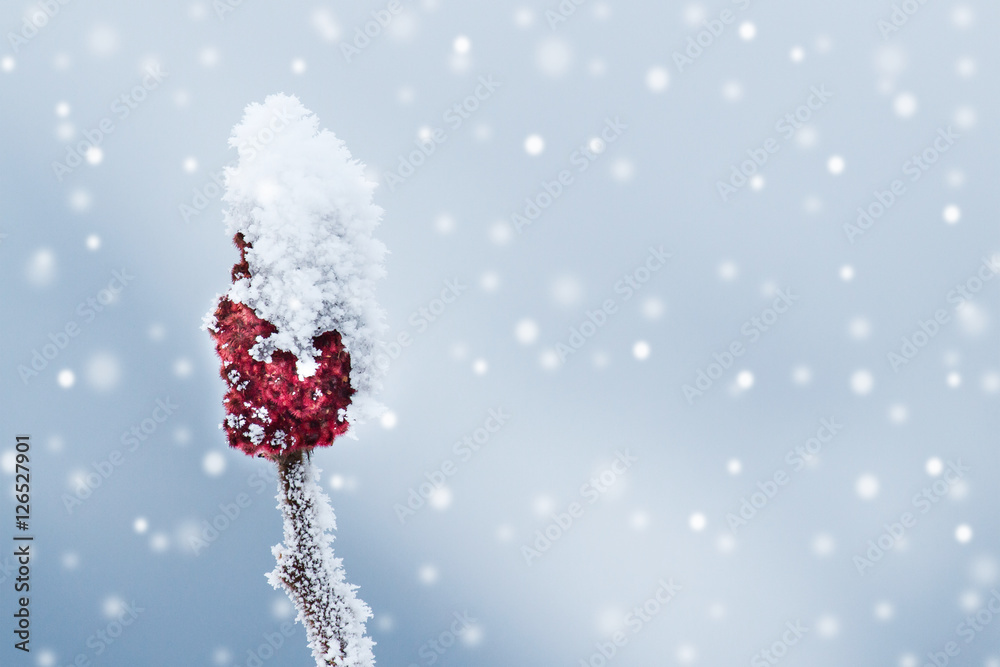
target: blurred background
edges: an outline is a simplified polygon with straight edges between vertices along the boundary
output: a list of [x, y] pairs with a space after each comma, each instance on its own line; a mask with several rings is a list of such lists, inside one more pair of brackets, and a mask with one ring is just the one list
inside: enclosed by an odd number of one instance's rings
[[[383, 396], [391, 412], [316, 456], [338, 515], [337, 553], [375, 615], [369, 626], [381, 665], [926, 665], [1000, 665], [998, 603], [998, 308], [996, 196], [998, 5], [982, 1], [699, 2], [537, 1], [462, 3], [447, 0], [127, 3], [5, 3], [0, 11], [0, 235], [2, 463], [0, 578], [4, 665], [307, 665], [312, 661], [288, 600], [264, 581], [281, 534], [271, 467], [227, 448], [220, 424], [224, 386], [202, 321], [238, 256], [224, 230], [218, 173], [237, 156], [226, 143], [245, 106], [275, 92], [294, 94], [366, 164], [386, 216], [378, 234], [392, 250], [380, 292], [394, 341]], [[32, 652], [12, 648], [15, 434], [32, 435]]]

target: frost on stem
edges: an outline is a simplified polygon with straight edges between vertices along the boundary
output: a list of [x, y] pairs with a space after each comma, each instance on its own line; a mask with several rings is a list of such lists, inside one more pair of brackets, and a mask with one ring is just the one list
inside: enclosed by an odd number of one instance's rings
[[318, 486], [319, 470], [313, 466], [308, 453], [297, 451], [276, 460], [279, 473], [278, 506], [283, 516], [284, 542], [271, 548], [278, 565], [267, 577], [274, 588], [284, 588], [299, 610], [297, 620], [305, 626], [309, 644], [318, 667], [369, 667], [374, 664], [372, 649], [374, 642], [365, 635], [365, 623], [372, 615], [368, 606], [354, 595], [357, 587], [346, 582], [341, 559], [335, 557], [332, 547], [335, 516], [328, 497]]

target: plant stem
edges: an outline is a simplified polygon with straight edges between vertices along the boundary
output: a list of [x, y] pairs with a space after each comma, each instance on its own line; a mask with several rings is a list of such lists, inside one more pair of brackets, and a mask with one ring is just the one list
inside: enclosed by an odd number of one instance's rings
[[365, 621], [372, 616], [367, 605], [355, 596], [356, 587], [346, 582], [341, 559], [335, 557], [332, 548], [335, 517], [328, 497], [318, 485], [319, 470], [312, 464], [309, 454], [298, 451], [275, 459], [278, 470], [278, 505], [283, 517], [284, 542], [271, 549], [278, 563], [267, 579], [276, 588], [284, 588], [299, 612], [297, 619], [305, 625], [308, 642], [318, 667], [369, 667], [375, 663], [372, 653], [373, 640], [365, 636]]

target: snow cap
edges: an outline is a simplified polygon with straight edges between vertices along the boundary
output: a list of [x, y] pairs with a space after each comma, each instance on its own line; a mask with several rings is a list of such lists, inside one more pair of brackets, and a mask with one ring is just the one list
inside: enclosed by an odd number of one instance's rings
[[[269, 363], [277, 350], [294, 354], [299, 381], [315, 376], [320, 352], [314, 346], [315, 339], [325, 333], [336, 331], [350, 357], [350, 385], [353, 393], [344, 418], [353, 425], [378, 416], [384, 408], [375, 398], [382, 380], [375, 357], [385, 328], [385, 314], [375, 300], [376, 282], [384, 276], [385, 245], [372, 236], [384, 211], [372, 202], [375, 184], [365, 178], [364, 167], [331, 131], [319, 128], [319, 119], [294, 96], [277, 93], [246, 107], [242, 121], [234, 127], [228, 144], [238, 150], [238, 165], [226, 169], [225, 220], [229, 234], [242, 237], [247, 272], [238, 277], [234, 270], [234, 282], [224, 298], [246, 306], [276, 329], [268, 336], [258, 336], [249, 353], [255, 360]], [[212, 330], [214, 319], [212, 315], [206, 325]]]

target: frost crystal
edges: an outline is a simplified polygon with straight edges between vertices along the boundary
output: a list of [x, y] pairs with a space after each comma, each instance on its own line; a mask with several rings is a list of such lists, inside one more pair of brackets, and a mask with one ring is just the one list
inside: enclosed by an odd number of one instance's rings
[[[384, 274], [385, 246], [372, 236], [383, 211], [371, 201], [375, 185], [365, 178], [363, 167], [332, 132], [319, 129], [319, 121], [296, 97], [279, 94], [247, 107], [241, 123], [234, 128], [228, 144], [239, 151], [238, 166], [227, 170], [224, 200], [229, 206], [225, 217], [229, 233], [244, 239], [247, 273], [237, 277], [226, 296], [232, 302], [247, 305], [256, 316], [274, 326], [274, 332], [258, 338], [249, 351], [254, 360], [269, 362], [277, 350], [294, 354], [299, 380], [316, 375], [320, 353], [313, 343], [321, 334], [337, 331], [350, 359], [350, 385], [353, 392], [345, 417], [353, 425], [377, 416], [383, 409], [374, 397], [380, 385], [380, 372], [375, 360], [379, 340], [385, 329], [384, 313], [375, 300], [375, 284]], [[205, 320], [210, 329], [215, 321]]]
[[312, 465], [308, 454], [297, 452], [280, 463], [278, 506], [283, 516], [284, 542], [271, 548], [278, 565], [266, 576], [273, 587], [284, 589], [294, 601], [299, 612], [297, 618], [306, 628], [309, 644], [318, 667], [370, 667], [375, 664], [372, 649], [374, 642], [365, 635], [365, 622], [372, 616], [370, 608], [354, 594], [358, 587], [346, 582], [341, 559], [335, 557], [332, 547], [335, 516], [328, 497], [318, 485], [320, 470]]
[[245, 435], [254, 445], [258, 445], [263, 441], [265, 434], [264, 428], [257, 424], [251, 424]]

